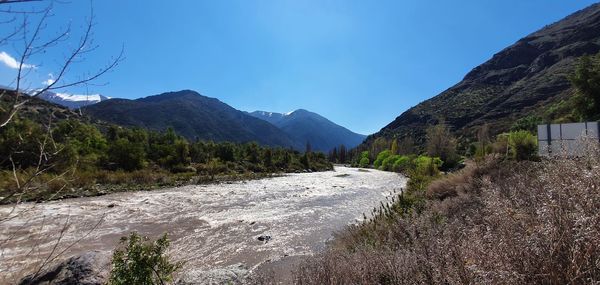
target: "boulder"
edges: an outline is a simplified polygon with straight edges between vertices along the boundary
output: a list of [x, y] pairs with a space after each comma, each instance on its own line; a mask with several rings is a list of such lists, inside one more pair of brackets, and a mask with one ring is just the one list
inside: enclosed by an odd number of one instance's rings
[[262, 235], [257, 238], [257, 239], [262, 242], [263, 240], [265, 243], [268, 242], [270, 239], [271, 241], [271, 236], [267, 235]]
[[105, 284], [107, 280], [107, 271], [109, 263], [108, 258], [94, 251], [88, 252], [78, 256], [74, 256], [53, 266], [48, 267], [36, 274], [32, 274], [23, 278], [18, 284], [22, 285], [98, 285]]

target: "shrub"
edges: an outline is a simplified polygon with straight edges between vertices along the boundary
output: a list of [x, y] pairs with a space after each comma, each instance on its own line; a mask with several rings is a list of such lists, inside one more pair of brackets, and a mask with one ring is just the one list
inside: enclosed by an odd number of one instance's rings
[[[227, 142], [220, 143], [199, 141], [192, 144], [169, 128], [166, 132], [155, 132], [137, 128], [132, 129], [110, 125], [103, 133], [96, 125], [69, 119], [65, 119], [52, 126], [49, 138], [45, 127], [38, 122], [16, 117], [0, 133], [0, 172], [7, 171], [9, 179], [4, 179], [5, 173], [0, 176], [0, 197], [11, 196], [1, 201], [52, 199], [64, 197], [81, 196], [105, 192], [103, 187], [95, 184], [126, 184], [127, 188], [117, 187], [118, 191], [141, 188], [135, 184], [153, 184], [164, 185], [182, 181], [178, 178], [190, 176], [195, 172], [201, 175], [206, 175], [213, 179], [217, 176], [249, 172], [262, 173], [278, 171], [297, 172], [307, 169], [314, 171], [323, 171], [332, 169], [332, 165], [324, 154], [317, 152], [302, 154], [292, 149], [264, 147], [252, 142], [243, 144]], [[23, 191], [21, 184], [28, 185], [26, 194], [17, 196], [14, 191]], [[53, 181], [47, 183], [53, 177], [64, 176], [64, 183]], [[50, 195], [53, 190], [66, 190], [60, 195]], [[51, 178], [35, 177], [41, 175], [32, 170], [38, 170]], [[19, 184], [14, 180], [13, 176], [19, 176]], [[14, 167], [16, 174], [12, 173]]]
[[373, 164], [374, 168], [375, 168], [379, 169], [383, 161], [391, 155], [391, 151], [389, 150], [384, 150], [377, 155], [376, 159]]
[[443, 162], [440, 158], [435, 157], [433, 158], [425, 155], [421, 155], [413, 160], [414, 166], [415, 167], [414, 172], [419, 174], [426, 175], [434, 176], [440, 173], [438, 168], [442, 166]]
[[485, 171], [478, 166], [473, 164], [472, 164], [456, 172], [439, 179], [433, 181], [427, 186], [426, 193], [426, 197], [429, 199], [443, 200], [450, 197], [454, 197], [460, 194], [468, 193], [473, 190], [474, 179], [480, 175], [478, 174]]
[[493, 145], [489, 145], [479, 146], [479, 144], [476, 148], [475, 152], [474, 154], [475, 158], [480, 160], [484, 158], [485, 158], [486, 155], [491, 153], [494, 151], [494, 147]]
[[524, 130], [525, 131], [533, 132], [537, 130], [537, 125], [541, 123], [542, 119], [537, 116], [531, 115], [519, 119], [511, 126], [510, 131], [512, 132]]
[[135, 142], [131, 142], [125, 138], [119, 138], [111, 144], [108, 155], [110, 163], [114, 163], [117, 168], [129, 171], [140, 169], [146, 166], [144, 146], [140, 143]]
[[130, 178], [128, 179], [129, 183], [142, 184], [150, 184], [155, 183], [160, 175], [158, 172], [147, 169], [143, 169], [145, 170], [140, 170], [129, 173]]
[[391, 168], [397, 157], [396, 155], [390, 155], [381, 161], [379, 168], [381, 170], [387, 171], [391, 171]]
[[383, 161], [380, 168], [381, 170], [390, 171], [395, 171], [394, 169], [394, 165], [395, 165], [397, 161], [403, 158], [407, 158], [407, 157], [399, 155], [392, 155], [383, 160]]
[[113, 267], [110, 274], [109, 285], [129, 285], [164, 284], [173, 280], [172, 274], [181, 268], [182, 263], [172, 263], [166, 255], [166, 251], [170, 243], [166, 233], [155, 242], [150, 242], [147, 238], [143, 238], [133, 231], [129, 237], [122, 237], [120, 244], [121, 248], [116, 249], [113, 255], [112, 262]]
[[338, 234], [329, 249], [305, 261], [295, 272], [296, 284], [597, 284], [600, 280], [600, 248], [596, 245], [600, 232], [600, 215], [598, 211], [600, 196], [600, 165], [596, 157], [590, 168], [579, 160], [549, 160], [544, 162], [487, 160], [482, 163], [479, 169], [467, 169], [459, 175], [450, 177], [430, 185], [428, 192], [434, 200], [428, 200], [423, 212], [414, 211], [416, 199], [400, 197], [392, 207], [405, 214], [386, 216], [381, 215]]
[[595, 120], [599, 118], [600, 114], [600, 53], [594, 56], [584, 56], [580, 58], [575, 71], [569, 78], [576, 91], [575, 95], [573, 98], [575, 102], [575, 109], [572, 111], [582, 120]]
[[508, 137], [508, 143], [510, 148], [511, 156], [518, 161], [527, 160], [531, 160], [536, 157], [537, 145], [537, 138], [528, 131], [517, 131], [515, 132], [511, 132]]
[[392, 167], [392, 170], [396, 172], [402, 172], [407, 170], [411, 168], [412, 166], [410, 157], [406, 156], [400, 156], [394, 163]]
[[501, 155], [508, 156], [510, 151], [509, 144], [509, 134], [503, 133], [504, 134], [500, 134], [496, 137], [496, 141], [492, 144], [492, 150], [493, 152]]
[[453, 136], [449, 126], [442, 121], [438, 124], [427, 128], [427, 145], [426, 143], [427, 154], [432, 157], [439, 157], [444, 163], [437, 168], [441, 167], [445, 170], [449, 170], [457, 166], [462, 158], [456, 153], [457, 143], [457, 139]]
[[89, 171], [76, 171], [74, 174], [74, 178], [70, 183], [73, 187], [82, 188], [89, 188], [93, 187], [96, 182], [99, 175], [98, 171], [91, 170]]
[[368, 167], [370, 162], [368, 157], [362, 157], [359, 162], [359, 167]]

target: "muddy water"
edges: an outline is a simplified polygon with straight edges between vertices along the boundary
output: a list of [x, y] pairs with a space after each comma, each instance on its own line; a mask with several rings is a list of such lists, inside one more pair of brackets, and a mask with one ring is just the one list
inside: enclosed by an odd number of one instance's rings
[[[386, 198], [398, 193], [406, 182], [405, 178], [397, 174], [371, 170], [367, 172], [345, 167], [336, 167], [335, 171], [315, 173], [293, 174], [281, 177], [226, 184], [189, 186], [146, 192], [121, 193], [97, 197], [71, 199], [40, 204], [25, 204], [16, 209], [6, 206], [0, 207], [0, 217], [16, 216], [0, 224], [0, 277], [8, 278], [19, 274], [18, 270], [48, 255], [64, 228], [58, 248], [66, 257], [94, 249], [109, 256], [121, 237], [132, 231], [154, 238], [165, 232], [169, 233], [172, 241], [171, 254], [175, 259], [186, 262], [181, 275], [204, 280], [203, 273], [226, 268], [225, 274], [243, 274], [262, 265], [300, 256], [308, 255], [322, 249], [334, 231], [342, 229], [345, 225], [355, 222]], [[267, 242], [257, 240], [258, 236], [271, 236]]]

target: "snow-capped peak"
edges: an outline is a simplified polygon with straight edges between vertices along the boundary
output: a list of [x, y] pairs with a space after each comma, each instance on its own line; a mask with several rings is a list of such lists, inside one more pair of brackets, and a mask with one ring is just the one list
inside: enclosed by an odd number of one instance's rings
[[61, 98], [66, 101], [78, 102], [82, 101], [95, 102], [101, 102], [99, 101], [110, 99], [110, 97], [103, 96], [99, 94], [88, 94], [90, 95], [82, 94], [77, 94], [59, 93], [55, 93], [55, 95]]
[[61, 93], [57, 93], [46, 91], [39, 95], [38, 97], [47, 101], [68, 107], [68, 108], [75, 109], [89, 105], [95, 104], [112, 98], [98, 94], [77, 94]]

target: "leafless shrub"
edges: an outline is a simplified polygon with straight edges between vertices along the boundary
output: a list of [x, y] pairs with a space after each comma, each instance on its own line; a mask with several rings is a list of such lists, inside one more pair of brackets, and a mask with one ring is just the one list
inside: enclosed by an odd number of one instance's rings
[[[4, 130], [13, 122], [18, 112], [22, 109], [35, 97], [47, 91], [57, 90], [74, 86], [89, 84], [117, 66], [123, 60], [123, 50], [105, 65], [91, 72], [81, 74], [77, 77], [72, 77], [70, 72], [74, 66], [83, 62], [85, 57], [98, 48], [93, 39], [94, 14], [92, 9], [83, 28], [80, 39], [76, 39], [74, 47], [70, 48], [65, 42], [71, 36], [75, 34], [69, 25], [56, 33], [47, 29], [52, 15], [53, 1], [40, 2], [40, 9], [26, 10], [17, 3], [22, 2], [30, 2], [31, 0], [0, 1], [0, 22], [3, 26], [3, 30], [0, 34], [0, 46], [11, 45], [17, 53], [17, 61], [16, 76], [9, 85], [14, 86], [14, 91], [0, 91], [0, 131]], [[77, 166], [77, 162], [66, 162], [56, 158], [65, 150], [55, 144], [52, 134], [51, 127], [53, 122], [50, 118], [42, 141], [26, 141], [26, 134], [20, 133], [21, 143], [33, 143], [38, 145], [39, 150], [36, 154], [37, 164], [24, 170], [12, 159], [23, 151], [18, 144], [8, 153], [0, 154], [2, 160], [7, 159], [12, 165], [9, 175], [5, 172], [0, 173], [0, 178], [10, 178], [10, 182], [0, 182], [0, 186], [4, 186], [0, 203], [13, 203], [12, 207], [0, 212], [0, 272], [0, 284], [11, 279], [14, 284], [20, 275], [34, 272], [33, 278], [52, 262], [62, 257], [63, 253], [77, 242], [65, 242], [62, 237], [69, 226], [67, 218], [60, 232], [47, 233], [40, 229], [29, 228], [26, 221], [17, 233], [3, 230], [2, 224], [11, 221], [16, 217], [33, 209], [35, 204], [22, 205], [22, 198], [35, 192], [48, 192], [47, 199], [53, 199], [66, 189], [67, 184], [71, 182]], [[64, 54], [64, 58], [43, 58], [43, 61], [55, 61], [54, 79], [45, 86], [31, 89], [27, 78], [31, 71], [41, 64], [30, 62], [37, 60], [52, 49], [60, 51]], [[11, 240], [25, 238], [32, 240], [31, 248], [26, 256], [38, 256], [40, 262], [33, 264], [9, 264], [3, 259], [4, 255], [3, 245], [11, 242]], [[54, 246], [44, 255], [39, 255], [40, 245], [50, 241]], [[52, 172], [52, 177], [48, 176]]]
[[470, 191], [473, 185], [474, 180], [481, 172], [486, 170], [481, 168], [476, 164], [471, 164], [457, 172], [449, 174], [443, 179], [433, 181], [429, 186], [425, 195], [430, 199], [436, 199], [443, 200], [450, 197], [455, 197], [460, 193], [464, 194]]
[[471, 169], [433, 184], [428, 193], [435, 199], [428, 201], [427, 210], [420, 214], [391, 219], [383, 219], [350, 228], [339, 235], [327, 251], [308, 260], [298, 268], [295, 277], [296, 284], [598, 284], [600, 280], [600, 202], [600, 163], [596, 144], [589, 156], [578, 158], [556, 158], [539, 162], [502, 162], [491, 158], [476, 170]]

